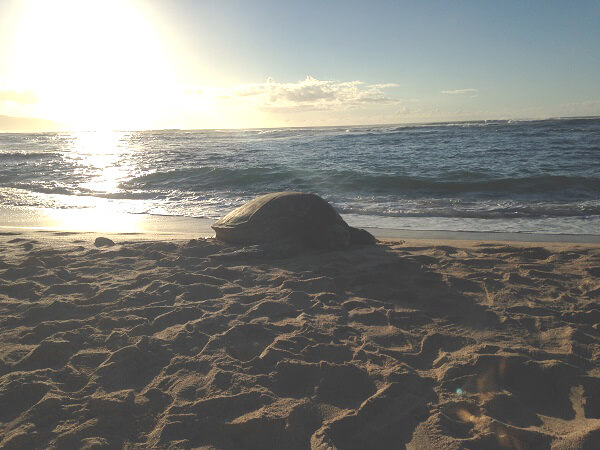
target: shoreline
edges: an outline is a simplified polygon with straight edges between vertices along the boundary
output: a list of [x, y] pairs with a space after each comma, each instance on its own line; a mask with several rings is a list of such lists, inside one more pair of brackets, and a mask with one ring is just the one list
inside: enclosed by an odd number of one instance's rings
[[[155, 240], [161, 237], [175, 239], [185, 239], [213, 237], [215, 233], [210, 227], [216, 220], [191, 217], [125, 213], [117, 216], [135, 220], [121, 226], [112, 224], [104, 229], [102, 225], [86, 224], [70, 225], [64, 221], [49, 219], [39, 214], [33, 215], [28, 214], [6, 215], [0, 221], [0, 233], [47, 234], [88, 234], [139, 237], [149, 238]], [[366, 227], [362, 227], [381, 240], [397, 241], [402, 240], [461, 241], [543, 243], [587, 244], [600, 245], [600, 235], [584, 234], [562, 234], [472, 231], [434, 230], [418, 230]], [[0, 208], [1, 212], [7, 208]]]
[[[32, 209], [0, 207], [0, 232], [40, 233], [55, 234], [68, 233], [121, 236], [137, 236], [155, 240], [161, 237], [175, 239], [188, 239], [214, 236], [214, 232], [210, 227], [216, 220], [181, 216], [122, 213], [116, 213], [112, 211], [92, 211], [77, 209], [70, 210]], [[422, 230], [363, 227], [379, 239], [393, 241], [408, 240], [516, 242], [531, 243], [600, 244], [600, 235], [580, 234], [562, 234], [476, 231]]]

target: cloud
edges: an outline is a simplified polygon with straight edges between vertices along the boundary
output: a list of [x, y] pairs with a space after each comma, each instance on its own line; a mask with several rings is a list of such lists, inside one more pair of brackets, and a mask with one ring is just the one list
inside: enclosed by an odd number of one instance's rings
[[9, 101], [17, 103], [26, 104], [34, 104], [38, 102], [38, 99], [34, 93], [30, 91], [18, 91], [6, 89], [0, 89], [0, 101]]
[[240, 85], [227, 89], [222, 89], [217, 98], [223, 102], [247, 102], [264, 109], [325, 109], [354, 108], [364, 105], [396, 103], [400, 101], [391, 97], [383, 91], [397, 85], [392, 83], [369, 85], [360, 81], [341, 81], [321, 80], [308, 76], [303, 80], [296, 82], [278, 82], [269, 77], [265, 83], [259, 83]]
[[441, 91], [442, 94], [453, 95], [460, 95], [478, 92], [478, 89], [471, 88], [467, 88], [465, 89], [445, 90]]
[[595, 100], [591, 99], [585, 101], [565, 103], [559, 105], [557, 109], [557, 114], [560, 115], [583, 115], [581, 116], [590, 115], [595, 116], [600, 114], [600, 100]]
[[4, 115], [0, 115], [0, 132], [28, 132], [49, 131], [53, 131], [66, 128], [62, 125], [56, 122], [48, 120], [36, 118], [21, 117], [17, 117]]

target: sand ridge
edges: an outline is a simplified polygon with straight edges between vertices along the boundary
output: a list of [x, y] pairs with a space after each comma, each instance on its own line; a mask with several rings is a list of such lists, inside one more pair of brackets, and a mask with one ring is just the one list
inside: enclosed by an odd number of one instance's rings
[[64, 236], [60, 243], [27, 233], [0, 235], [0, 448], [317, 448], [477, 448], [537, 448], [592, 449], [600, 440], [600, 250], [594, 245], [547, 246], [495, 243], [388, 242], [342, 252], [280, 250], [228, 246], [211, 239], [171, 242], [116, 239], [118, 245], [96, 248], [89, 236]]

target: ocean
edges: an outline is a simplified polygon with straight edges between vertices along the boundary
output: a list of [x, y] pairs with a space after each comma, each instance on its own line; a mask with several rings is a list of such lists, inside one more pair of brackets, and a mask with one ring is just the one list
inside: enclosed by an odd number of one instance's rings
[[285, 190], [315, 192], [329, 201], [352, 225], [407, 230], [432, 230], [578, 234], [600, 234], [600, 117], [530, 121], [485, 121], [387, 126], [322, 127], [236, 130], [165, 130], [157, 131], [0, 134], [0, 200], [3, 207], [21, 211], [103, 208], [123, 213], [197, 217], [215, 219], [259, 194]]

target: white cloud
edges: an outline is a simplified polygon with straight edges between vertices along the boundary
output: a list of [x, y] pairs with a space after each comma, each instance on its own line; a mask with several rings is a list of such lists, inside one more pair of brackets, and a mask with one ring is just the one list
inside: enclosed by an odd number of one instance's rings
[[441, 91], [442, 94], [453, 95], [460, 95], [478, 92], [478, 89], [471, 88], [467, 88], [465, 89], [445, 90]]
[[583, 115], [581, 116], [590, 115], [595, 116], [600, 114], [600, 100], [585, 100], [585, 101], [565, 103], [561, 104], [557, 109], [557, 115]]
[[218, 89], [217, 100], [223, 102], [245, 102], [264, 109], [332, 109], [355, 108], [362, 105], [377, 104], [391, 104], [400, 102], [384, 92], [385, 89], [397, 86], [392, 83], [369, 85], [360, 81], [341, 81], [319, 80], [308, 75], [304, 80], [296, 82], [278, 82], [269, 77], [265, 83], [258, 83], [239, 85], [224, 89]]
[[34, 104], [38, 102], [38, 98], [33, 92], [29, 91], [19, 91], [7, 89], [0, 89], [0, 101], [9, 101], [22, 104]]

